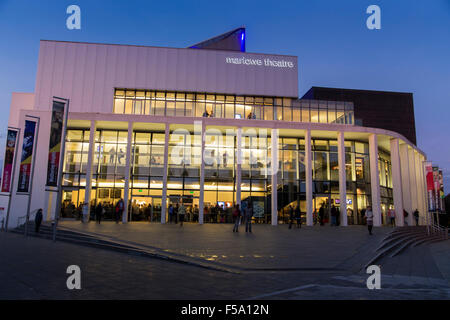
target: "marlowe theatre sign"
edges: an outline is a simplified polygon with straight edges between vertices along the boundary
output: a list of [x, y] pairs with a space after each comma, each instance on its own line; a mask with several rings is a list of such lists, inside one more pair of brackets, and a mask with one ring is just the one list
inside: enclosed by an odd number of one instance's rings
[[294, 68], [294, 63], [290, 61], [282, 60], [273, 60], [268, 58], [262, 59], [257, 59], [247, 58], [243, 57], [239, 58], [226, 57], [225, 59], [227, 64], [238, 64], [260, 66], [268, 67], [289, 68]]

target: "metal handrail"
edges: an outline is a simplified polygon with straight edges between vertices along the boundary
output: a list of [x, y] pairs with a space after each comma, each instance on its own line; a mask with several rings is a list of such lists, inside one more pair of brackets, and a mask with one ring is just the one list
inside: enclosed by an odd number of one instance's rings
[[[25, 224], [27, 217], [27, 215], [23, 216], [22, 216], [18, 218], [17, 228], [21, 226], [23, 224]], [[36, 210], [31, 211], [28, 217], [29, 221], [33, 221], [32, 216], [34, 218], [36, 217], [32, 215], [35, 215], [36, 214], [39, 209], [34, 209]], [[22, 220], [26, 220], [22, 223], [21, 222]]]
[[426, 217], [421, 217], [421, 221], [423, 225], [426, 225], [427, 229], [427, 234], [430, 235], [432, 234], [437, 235], [442, 237], [443, 239], [448, 240], [448, 229], [449, 228], [440, 226], [439, 224], [435, 222], [430, 212], [426, 212]]

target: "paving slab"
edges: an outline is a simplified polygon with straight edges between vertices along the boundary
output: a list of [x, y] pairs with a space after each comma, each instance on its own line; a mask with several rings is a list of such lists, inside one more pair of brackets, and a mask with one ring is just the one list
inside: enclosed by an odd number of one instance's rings
[[164, 224], [138, 223], [118, 224], [110, 222], [105, 222], [100, 225], [92, 222], [83, 224], [77, 221], [62, 221], [59, 226], [66, 229], [104, 236], [112, 240], [120, 241], [147, 246], [164, 252], [243, 269], [275, 270], [284, 269], [335, 269], [350, 268], [354, 266], [361, 266], [368, 261], [374, 249], [392, 229], [385, 227], [375, 228], [374, 235], [370, 236], [364, 226], [335, 227], [325, 226], [306, 227], [289, 229], [287, 225], [282, 225], [275, 227], [268, 225], [253, 225], [253, 233], [246, 233], [242, 227], [238, 233], [232, 233], [233, 226], [229, 224], [210, 224], [200, 225], [187, 223], [182, 227], [178, 224]]

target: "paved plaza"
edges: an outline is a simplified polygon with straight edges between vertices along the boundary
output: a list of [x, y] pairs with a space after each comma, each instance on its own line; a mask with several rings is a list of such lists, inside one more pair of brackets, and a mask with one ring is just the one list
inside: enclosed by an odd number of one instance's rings
[[[81, 230], [143, 246], [183, 258], [228, 266], [231, 272], [202, 268], [192, 264], [185, 264], [94, 248], [58, 241], [54, 243], [49, 240], [9, 233], [0, 233], [0, 299], [314, 299], [450, 299], [450, 241], [409, 248], [399, 256], [382, 261], [382, 290], [368, 290], [366, 286], [367, 275], [359, 267], [372, 256], [372, 251], [391, 229], [377, 228], [373, 237], [369, 237], [364, 227], [315, 227], [289, 230], [285, 225], [275, 227], [264, 225], [256, 225], [251, 235], [241, 231], [236, 235], [231, 232], [232, 225], [188, 225], [183, 226], [136, 223], [124, 225], [106, 222], [100, 225], [92, 223], [83, 225], [78, 222], [64, 222], [61, 227]], [[82, 275], [82, 290], [68, 290], [66, 286], [67, 275], [66, 270], [69, 265], [79, 265]]]
[[66, 221], [59, 224], [63, 228], [98, 235], [114, 241], [153, 249], [160, 253], [180, 258], [185, 260], [207, 262], [213, 265], [227, 266], [239, 270], [249, 270], [326, 269], [333, 270], [353, 268], [361, 268], [371, 258], [370, 254], [379, 244], [383, 237], [393, 229], [389, 228], [378, 228], [371, 237], [364, 226], [335, 227], [321, 226], [296, 228], [295, 224], [291, 230], [287, 225], [280, 225], [276, 227], [264, 224], [253, 225], [253, 233], [247, 233], [242, 225], [238, 233], [232, 233], [233, 224], [186, 224], [182, 227], [178, 224], [160, 224], [140, 223], [116, 224], [112, 222], [104, 222], [99, 225], [93, 222], [83, 224], [77, 221]]

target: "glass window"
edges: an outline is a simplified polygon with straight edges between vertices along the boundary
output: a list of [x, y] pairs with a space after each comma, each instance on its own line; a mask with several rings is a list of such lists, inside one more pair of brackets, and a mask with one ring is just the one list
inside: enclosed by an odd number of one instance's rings
[[114, 109], [114, 113], [124, 114], [122, 113], [124, 113], [125, 101], [126, 100], [122, 99], [116, 98], [115, 100]]
[[132, 114], [133, 112], [133, 100], [131, 100], [127, 99], [125, 105], [125, 114]]
[[309, 109], [302, 109], [301, 112], [301, 121], [304, 122], [311, 122], [310, 118]]

